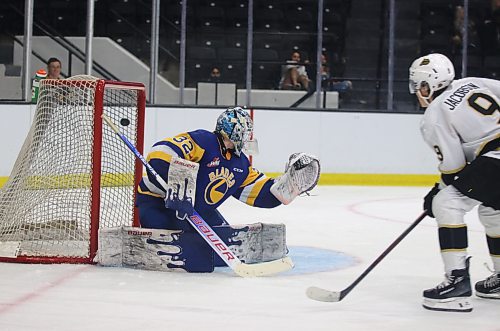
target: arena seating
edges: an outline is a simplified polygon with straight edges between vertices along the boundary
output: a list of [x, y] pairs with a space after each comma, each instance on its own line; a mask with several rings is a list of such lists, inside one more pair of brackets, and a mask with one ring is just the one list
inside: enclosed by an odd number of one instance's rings
[[[371, 109], [385, 106], [386, 92], [388, 39], [387, 0], [324, 0], [323, 25], [323, 50], [327, 56], [334, 77], [352, 80], [355, 89], [341, 103], [342, 107]], [[212, 67], [217, 66], [221, 71], [221, 81], [236, 83], [240, 88], [245, 86], [246, 76], [248, 9], [246, 0], [189, 0], [187, 5], [186, 68], [186, 86], [193, 87], [199, 81], [207, 80]], [[315, 81], [317, 2], [309, 0], [254, 0], [254, 19], [252, 89], [276, 89], [280, 78], [281, 68], [293, 49], [300, 51], [302, 59], [312, 62], [307, 69], [311, 79]], [[460, 77], [462, 60], [461, 47], [451, 42], [455, 31], [453, 23], [456, 7], [463, 1], [435, 0], [397, 1], [394, 70], [396, 103], [399, 109], [414, 109], [414, 103], [406, 96], [407, 68], [415, 57], [428, 52], [440, 52], [450, 56]], [[95, 5], [94, 35], [110, 37], [145, 63], [150, 63], [151, 1], [141, 0], [96, 0]], [[469, 20], [474, 24], [468, 47], [468, 75], [481, 75], [495, 78], [499, 77], [498, 58], [500, 47], [484, 41], [482, 37], [495, 28], [488, 19], [490, 0], [470, 0]], [[34, 1], [34, 20], [49, 25], [63, 36], [84, 36], [85, 29], [86, 2], [65, 0]], [[160, 8], [160, 72], [166, 67], [178, 66], [180, 53], [181, 0], [162, 0]], [[0, 61], [5, 64], [12, 63], [10, 36], [23, 34], [22, 13], [23, 1], [3, 0], [0, 4]], [[43, 35], [42, 31], [34, 28], [33, 35]]]

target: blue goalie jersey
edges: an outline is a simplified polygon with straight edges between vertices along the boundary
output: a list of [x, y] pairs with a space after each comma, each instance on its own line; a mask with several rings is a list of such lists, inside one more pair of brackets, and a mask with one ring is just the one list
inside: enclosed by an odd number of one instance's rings
[[[215, 133], [204, 130], [196, 130], [165, 139], [155, 144], [147, 157], [149, 163], [166, 182], [168, 176], [170, 156], [174, 155], [193, 162], [199, 163], [199, 169], [196, 184], [195, 208], [206, 221], [212, 226], [216, 225], [227, 224], [216, 210], [226, 199], [232, 196], [249, 205], [264, 208], [272, 208], [281, 204], [269, 190], [275, 181], [252, 167], [246, 155], [241, 153], [239, 157], [224, 148], [224, 144]], [[137, 205], [139, 209], [139, 216], [142, 227], [176, 229], [179, 221], [173, 219], [175, 212], [164, 207], [165, 192], [153, 176], [149, 175], [142, 178], [137, 190]]]

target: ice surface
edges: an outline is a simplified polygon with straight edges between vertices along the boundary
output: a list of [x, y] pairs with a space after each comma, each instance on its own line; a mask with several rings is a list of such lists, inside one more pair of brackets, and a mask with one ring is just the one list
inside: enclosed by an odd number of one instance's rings
[[[287, 241], [297, 268], [284, 274], [270, 277], [245, 279], [236, 276], [226, 268], [219, 268], [213, 274], [193, 274], [149, 271], [81, 265], [33, 265], [0, 263], [0, 330], [236, 330], [302, 330], [454, 330], [489, 331], [500, 330], [500, 300], [489, 300], [473, 297], [474, 312], [468, 313], [449, 313], [424, 310], [421, 306], [422, 290], [436, 285], [443, 280], [443, 269], [439, 252], [435, 221], [427, 218], [415, 229], [341, 302], [333, 303], [314, 302], [306, 297], [305, 290], [312, 285], [338, 291], [350, 285], [382, 251], [421, 214], [421, 201], [428, 188], [418, 187], [384, 187], [330, 186], [316, 188], [310, 197], [300, 197], [290, 205], [268, 210], [249, 207], [237, 201], [229, 201], [220, 209], [225, 218], [234, 224], [258, 222], [285, 223], [287, 227]], [[474, 212], [466, 217], [469, 228], [469, 252], [472, 256], [471, 275], [473, 283], [490, 275], [482, 263], [490, 262], [483, 229]]]

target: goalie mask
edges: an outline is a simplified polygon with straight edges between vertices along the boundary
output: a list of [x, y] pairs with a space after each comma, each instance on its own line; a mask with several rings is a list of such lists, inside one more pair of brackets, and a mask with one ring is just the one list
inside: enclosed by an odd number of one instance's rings
[[[415, 94], [428, 105], [431, 102], [435, 92], [443, 89], [450, 85], [455, 76], [454, 67], [451, 61], [445, 56], [441, 54], [433, 53], [416, 59], [412, 64], [409, 70], [409, 89], [411, 94]], [[430, 93], [426, 96], [422, 96], [420, 89], [427, 85]]]
[[240, 107], [234, 107], [226, 110], [218, 117], [215, 132], [230, 140], [234, 145], [234, 155], [240, 156], [242, 151], [246, 152], [249, 154], [255, 154], [257, 151], [257, 141], [252, 140], [253, 130], [253, 121], [247, 112]]

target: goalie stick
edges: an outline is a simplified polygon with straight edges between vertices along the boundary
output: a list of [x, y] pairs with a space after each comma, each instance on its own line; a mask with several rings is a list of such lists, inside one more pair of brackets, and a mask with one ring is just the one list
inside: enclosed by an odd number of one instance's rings
[[316, 287], [310, 287], [306, 290], [306, 294], [309, 298], [317, 301], [328, 302], [336, 302], [340, 301], [351, 292], [366, 275], [370, 272], [402, 241], [420, 222], [424, 219], [427, 214], [426, 209], [402, 234], [379, 256], [357, 279], [350, 285], [346, 288], [340, 291], [330, 291], [322, 288]]
[[[201, 236], [221, 258], [236, 274], [242, 277], [253, 277], [270, 275], [290, 270], [294, 266], [290, 257], [287, 257], [271, 261], [253, 264], [247, 264], [240, 261], [239, 259], [196, 211], [193, 214], [188, 216], [188, 221]], [[117, 126], [113, 123], [109, 117], [103, 114], [102, 118], [143, 164], [151, 175], [153, 175], [163, 188], [167, 191], [167, 185], [163, 179], [146, 160], [143, 156], [128, 139], [127, 137], [122, 134]]]

